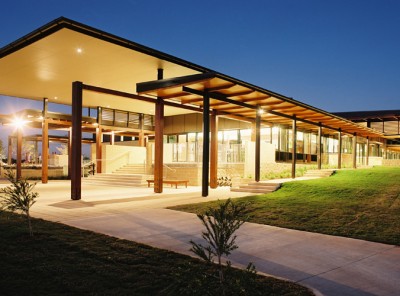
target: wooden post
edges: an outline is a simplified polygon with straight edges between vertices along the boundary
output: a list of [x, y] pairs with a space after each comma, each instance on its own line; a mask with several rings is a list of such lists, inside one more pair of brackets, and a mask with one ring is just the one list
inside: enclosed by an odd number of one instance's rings
[[211, 117], [210, 127], [211, 131], [210, 160], [210, 188], [214, 189], [218, 187], [217, 181], [218, 163], [218, 119], [217, 115], [215, 111], [213, 111]]
[[318, 170], [321, 170], [322, 164], [322, 128], [320, 123], [318, 130], [317, 145], [317, 162]]
[[209, 161], [210, 131], [210, 124], [209, 107], [210, 101], [208, 92], [203, 95], [203, 148], [202, 171], [202, 196], [207, 198], [208, 194], [209, 172]]
[[367, 136], [366, 151], [366, 166], [369, 166], [369, 151], [370, 141], [369, 136]]
[[273, 142], [273, 127], [271, 124], [270, 131], [270, 144], [274, 143]]
[[143, 131], [140, 131], [138, 136], [139, 138], [138, 143], [140, 147], [144, 147], [146, 146], [145, 143], [145, 135]]
[[[98, 106], [97, 111], [97, 118], [96, 137], [96, 162], [95, 160], [96, 168], [96, 173], [98, 174], [102, 173], [102, 141], [103, 137], [102, 132], [102, 108]], [[110, 135], [110, 139], [111, 141], [115, 140], [113, 138], [114, 134], [112, 133], [111, 137]]]
[[260, 133], [261, 121], [261, 112], [259, 108], [256, 111], [255, 130], [255, 181], [258, 182], [260, 181], [260, 160], [261, 160], [260, 156], [261, 150], [260, 145], [261, 147], [261, 137]]
[[339, 129], [338, 138], [338, 166], [337, 164], [338, 169], [341, 169], [342, 157], [342, 134], [341, 129]]
[[388, 159], [388, 154], [387, 145], [387, 141], [388, 140], [384, 139], [383, 148], [384, 152], [383, 159]]
[[357, 168], [357, 135], [358, 134], [354, 133], [353, 138], [353, 143], [352, 141], [353, 147], [352, 151], [353, 163], [353, 167], [354, 169]]
[[19, 180], [21, 179], [22, 175], [22, 127], [18, 127], [17, 130], [17, 150], [16, 175], [16, 179]]
[[[114, 145], [115, 143], [115, 132], [113, 131], [111, 131], [110, 138], [110, 145]], [[102, 142], [102, 139], [99, 140]]]
[[68, 178], [70, 181], [71, 177], [71, 173], [72, 155], [72, 145], [71, 147], [72, 139], [72, 127], [69, 127], [68, 132]]
[[[97, 174], [101, 174], [102, 172], [102, 129], [101, 125], [98, 125], [96, 129], [96, 172]], [[111, 136], [113, 136], [112, 134]]]
[[[163, 193], [163, 145], [164, 145], [163, 141], [164, 119], [164, 102], [162, 98], [157, 98], [155, 109], [155, 145], [154, 168], [154, 193]], [[163, 69], [158, 69], [158, 77], [157, 75], [158, 80], [163, 79]]]
[[71, 174], [71, 200], [81, 200], [81, 159], [82, 149], [81, 145], [82, 139], [82, 104], [83, 86], [82, 82], [77, 81], [72, 83], [72, 145], [71, 143], [72, 151]]
[[292, 122], [292, 170], [291, 175], [293, 179], [296, 177], [296, 169], [297, 151], [297, 135], [296, 117], [294, 114]]
[[139, 127], [140, 131], [138, 137], [139, 135], [139, 146], [142, 147], [146, 147], [145, 139], [144, 126], [144, 114], [139, 114]]
[[10, 165], [12, 164], [12, 137], [10, 136], [8, 136], [8, 153], [7, 164]]
[[48, 121], [47, 117], [48, 107], [48, 99], [44, 97], [43, 101], [42, 120], [42, 151], [41, 155], [42, 163], [42, 175], [41, 179], [43, 184], [49, 183], [48, 182], [48, 160], [49, 150], [48, 129]]

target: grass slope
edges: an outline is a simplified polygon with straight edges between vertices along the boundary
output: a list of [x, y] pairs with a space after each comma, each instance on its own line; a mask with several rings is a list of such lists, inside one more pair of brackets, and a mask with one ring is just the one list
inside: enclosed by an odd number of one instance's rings
[[[250, 222], [321, 233], [355, 238], [391, 244], [400, 245], [400, 168], [376, 167], [372, 169], [343, 170], [328, 178], [285, 183], [281, 189], [271, 194], [249, 197], [238, 199], [242, 201], [251, 202], [252, 217]], [[215, 203], [203, 203], [202, 204], [186, 205], [172, 208], [190, 212], [201, 212]]]
[[[21, 216], [14, 214], [0, 213], [0, 295], [202, 295], [199, 279], [211, 268], [199, 260], [190, 257], [140, 244], [70, 227], [60, 224], [34, 219], [33, 224], [35, 234], [33, 238], [29, 237], [25, 219]], [[289, 282], [259, 276], [255, 284], [241, 295], [313, 295], [310, 291], [303, 287]], [[209, 295], [215, 295], [210, 282]], [[238, 276], [240, 271], [235, 271]]]

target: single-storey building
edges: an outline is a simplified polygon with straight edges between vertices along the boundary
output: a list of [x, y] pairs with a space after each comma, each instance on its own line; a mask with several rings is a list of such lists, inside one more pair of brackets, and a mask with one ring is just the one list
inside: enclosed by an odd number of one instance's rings
[[[243, 81], [71, 20], [61, 17], [0, 49], [0, 95], [43, 101], [43, 110], [26, 110], [19, 114], [32, 127], [42, 128], [42, 132], [36, 140], [45, 143], [41, 148], [41, 168], [42, 182], [46, 183], [48, 179], [49, 154], [48, 150], [49, 130], [64, 130], [68, 135], [65, 140], [68, 146], [68, 173], [71, 179], [71, 199], [81, 199], [83, 133], [87, 133], [92, 143], [92, 157], [95, 162], [97, 174], [109, 173], [128, 164], [141, 165], [145, 173], [152, 175], [156, 194], [162, 192], [166, 174], [177, 180], [188, 179], [191, 185], [202, 185], [202, 195], [207, 197], [209, 188], [216, 188], [220, 176], [246, 176], [260, 182], [264, 171], [278, 162], [290, 164], [291, 176], [296, 177], [296, 166], [314, 163], [319, 170], [324, 165], [340, 168], [379, 164], [385, 162], [398, 163], [400, 156], [399, 110], [390, 113], [390, 130], [377, 128], [375, 119], [380, 115], [354, 117], [330, 113], [258, 86]], [[62, 113], [50, 112], [48, 106], [53, 103], [71, 106], [70, 112]], [[17, 133], [17, 175], [21, 173], [21, 133]], [[1, 115], [0, 119], [5, 124], [12, 122], [9, 115]], [[388, 120], [382, 120], [387, 128]]]

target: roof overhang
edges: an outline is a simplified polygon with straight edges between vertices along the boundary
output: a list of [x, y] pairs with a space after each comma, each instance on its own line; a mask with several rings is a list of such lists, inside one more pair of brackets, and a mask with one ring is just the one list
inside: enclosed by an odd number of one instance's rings
[[[71, 105], [72, 82], [81, 81], [86, 84], [130, 93], [134, 92], [136, 83], [156, 79], [158, 68], [164, 69], [164, 78], [201, 73], [209, 70], [196, 65], [130, 41], [64, 18], [59, 18], [5, 47], [0, 50], [0, 95], [37, 100], [48, 98], [49, 102]], [[153, 104], [146, 102], [141, 102], [105, 94], [91, 92], [84, 94], [83, 103], [84, 107], [95, 107], [99, 106], [150, 114], [155, 111]], [[168, 106], [165, 110], [165, 115], [173, 115], [189, 112], [182, 109]]]
[[255, 121], [257, 113], [260, 114], [261, 119], [265, 124], [276, 125], [291, 125], [295, 118], [299, 129], [312, 130], [316, 131], [320, 126], [324, 128], [327, 134], [340, 131], [350, 134], [355, 134], [366, 137], [376, 138], [383, 137], [383, 134], [372, 129], [357, 124], [348, 120], [281, 95], [228, 77], [214, 72], [206, 73], [138, 83], [136, 89], [139, 94], [144, 95], [162, 98], [167, 101], [172, 101], [184, 105], [196, 106], [202, 108], [204, 95], [210, 96], [210, 108], [219, 114], [227, 117], [240, 118], [245, 118], [251, 121]]
[[[71, 105], [72, 82], [81, 81], [85, 85], [131, 94], [135, 94], [135, 85], [139, 86], [139, 93], [147, 96], [160, 97], [169, 102], [165, 108], [165, 116], [193, 112], [190, 108], [184, 109], [178, 106], [202, 107], [203, 102], [202, 97], [206, 91], [211, 97], [211, 108], [221, 115], [249, 121], [254, 120], [258, 109], [265, 110], [261, 116], [264, 124], [290, 125], [295, 117], [298, 122], [298, 127], [307, 130], [316, 130], [320, 126], [324, 127], [326, 133], [341, 131], [362, 136], [379, 137], [384, 135], [340, 117], [263, 88], [247, 83], [130, 41], [65, 18], [59, 18], [3, 48], [0, 51], [0, 95], [11, 96], [39, 100], [46, 98], [51, 102]], [[143, 100], [136, 100], [131, 96], [118, 96], [116, 92], [105, 92], [85, 90], [82, 103], [86, 107], [104, 107], [148, 114], [154, 113], [154, 102]], [[159, 69], [163, 69], [164, 79], [155, 81]]]

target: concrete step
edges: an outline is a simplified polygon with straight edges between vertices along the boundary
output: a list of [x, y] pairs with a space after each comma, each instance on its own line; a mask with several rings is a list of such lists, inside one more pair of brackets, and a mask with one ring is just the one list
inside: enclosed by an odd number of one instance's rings
[[94, 180], [84, 180], [83, 183], [86, 184], [97, 185], [102, 186], [106, 186], [125, 187], [147, 187], [147, 183], [145, 184], [144, 184], [140, 182], [131, 182], [119, 181], [121, 182], [115, 181], [108, 181], [102, 180], [104, 181]]
[[154, 177], [151, 175], [146, 175], [134, 174], [136, 175], [128, 174], [111, 174], [98, 174], [90, 176], [82, 180], [86, 184], [92, 184], [110, 186], [121, 186], [138, 187], [142, 187], [147, 186], [146, 180]]
[[265, 193], [263, 194], [269, 193], [274, 191], [276, 190], [273, 190], [269, 191], [264, 189], [248, 188], [231, 188], [231, 191], [234, 192], [241, 192], [258, 193]]
[[148, 175], [138, 174], [120, 174], [114, 173], [110, 174], [106, 173], [101, 173], [103, 174], [99, 174], [91, 175], [87, 178], [101, 178], [105, 179], [110, 178], [116, 178], [123, 179], [121, 178], [134, 179], [142, 179], [143, 177]]
[[269, 193], [275, 191], [280, 188], [281, 184], [282, 183], [277, 183], [257, 182], [253, 181], [248, 184], [243, 185], [239, 185], [241, 186], [235, 188], [231, 188], [231, 191], [236, 192], [241, 192], [260, 193]]
[[275, 187], [273, 188], [280, 187], [281, 185], [281, 183], [275, 182], [277, 183], [261, 182], [263, 181], [259, 182], [251, 181], [253, 182], [249, 182], [247, 185], [263, 187]]
[[254, 189], [268, 191], [274, 191], [278, 188], [275, 186], [265, 186], [249, 185], [240, 185], [239, 188], [242, 189]]
[[113, 172], [113, 173], [124, 174], [145, 174], [146, 170], [145, 165], [143, 164], [127, 164], [129, 165], [125, 165], [118, 169]]
[[335, 171], [336, 170], [308, 170], [304, 175], [304, 177], [328, 177], [332, 175]]

